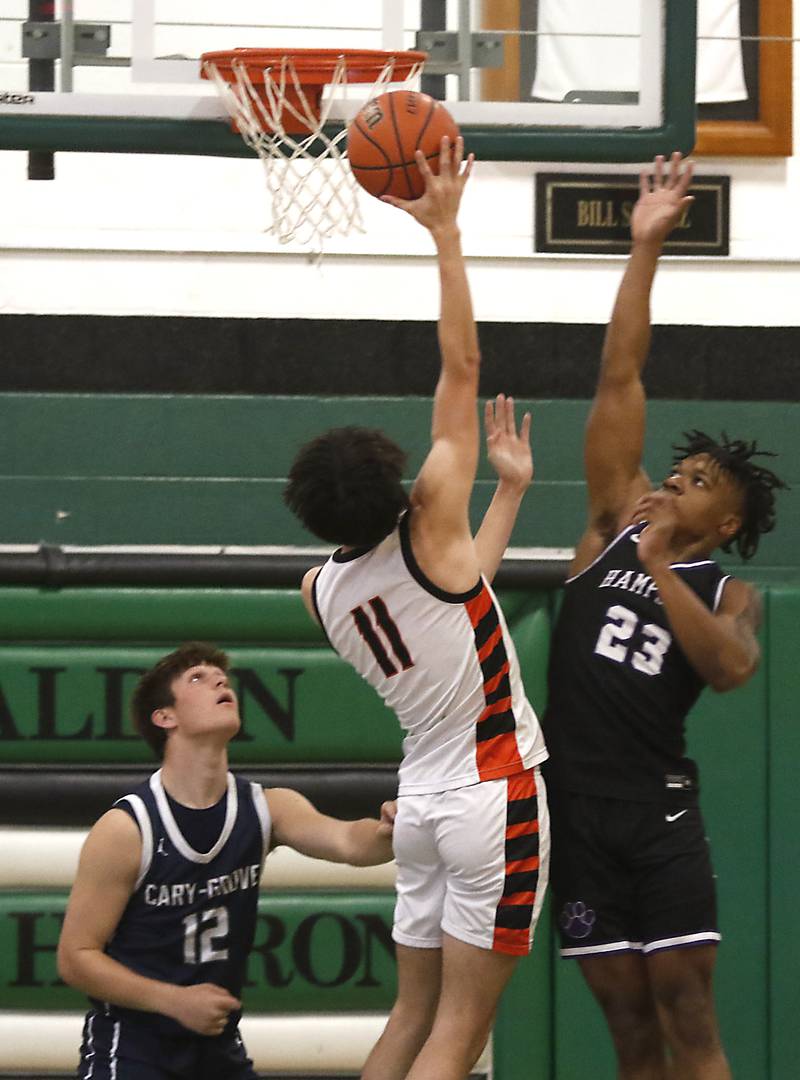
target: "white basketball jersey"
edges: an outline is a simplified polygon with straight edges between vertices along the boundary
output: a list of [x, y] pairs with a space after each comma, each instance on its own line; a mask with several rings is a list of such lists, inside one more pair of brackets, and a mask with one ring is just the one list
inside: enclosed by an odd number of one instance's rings
[[377, 692], [395, 713], [405, 734], [398, 786], [400, 795], [438, 792], [511, 775], [534, 766], [547, 756], [537, 717], [524, 692], [517, 657], [505, 620], [491, 588], [482, 579], [466, 594], [449, 594], [427, 580], [414, 559], [409, 536], [410, 514], [405, 514], [396, 530], [375, 548], [335, 553], [318, 574], [312, 591], [316, 612], [332, 646]]
[[[547, 100], [560, 101], [573, 90], [637, 91], [640, 85], [639, 64], [639, 42], [637, 37], [579, 37], [578, 33], [595, 34], [639, 35], [641, 0], [539, 0], [537, 62], [532, 95]], [[699, 104], [747, 100], [740, 40], [740, 0], [698, 0], [698, 29], [696, 99]]]

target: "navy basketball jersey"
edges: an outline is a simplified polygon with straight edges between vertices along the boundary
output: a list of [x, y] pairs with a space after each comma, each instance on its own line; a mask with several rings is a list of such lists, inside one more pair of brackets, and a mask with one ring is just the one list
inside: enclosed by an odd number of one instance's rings
[[[189, 810], [173, 803], [164, 789], [160, 770], [114, 806], [127, 811], [138, 824], [142, 840], [141, 864], [136, 886], [106, 952], [109, 956], [144, 976], [179, 985], [213, 982], [239, 998], [244, 979], [246, 961], [254, 936], [260, 879], [270, 840], [270, 815], [262, 787], [229, 774], [224, 804], [204, 810]], [[189, 815], [217, 825], [203, 850], [197, 850], [181, 829], [178, 819]], [[154, 1025], [163, 1033], [186, 1032], [169, 1018], [113, 1006], [115, 1015]], [[230, 1027], [235, 1027], [239, 1014], [231, 1014]]]
[[[659, 802], [666, 792], [684, 790], [689, 801], [696, 789], [696, 767], [685, 756], [685, 717], [705, 685], [674, 638], [655, 585], [637, 557], [637, 544], [643, 523], [624, 530], [587, 569], [567, 581], [551, 645], [548, 704], [543, 723], [551, 760], [544, 774], [553, 786], [590, 795]], [[711, 611], [718, 607], [727, 577], [711, 559], [671, 565], [673, 569]]]

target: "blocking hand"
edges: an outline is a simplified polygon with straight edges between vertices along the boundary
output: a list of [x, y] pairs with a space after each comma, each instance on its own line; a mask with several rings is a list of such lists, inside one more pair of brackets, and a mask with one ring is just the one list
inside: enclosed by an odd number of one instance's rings
[[484, 420], [488, 458], [500, 480], [524, 490], [529, 486], [533, 478], [534, 469], [530, 442], [531, 414], [527, 412], [523, 416], [518, 433], [516, 427], [514, 399], [499, 393], [495, 401], [488, 400], [485, 407]]
[[434, 174], [423, 153], [417, 149], [414, 159], [425, 182], [425, 191], [419, 199], [405, 200], [385, 194], [381, 200], [407, 212], [426, 228], [433, 230], [455, 222], [464, 187], [471, 173], [475, 155], [470, 153], [462, 167], [464, 148], [463, 139], [459, 136], [453, 146], [446, 135], [442, 140], [439, 155], [439, 175]]
[[676, 152], [671, 155], [668, 172], [665, 167], [665, 160], [663, 156], [656, 157], [652, 170], [644, 170], [640, 175], [640, 195], [634, 207], [631, 220], [631, 232], [634, 243], [662, 243], [680, 221], [686, 209], [695, 199], [686, 194], [692, 178], [693, 168], [692, 163], [684, 163], [680, 153]]

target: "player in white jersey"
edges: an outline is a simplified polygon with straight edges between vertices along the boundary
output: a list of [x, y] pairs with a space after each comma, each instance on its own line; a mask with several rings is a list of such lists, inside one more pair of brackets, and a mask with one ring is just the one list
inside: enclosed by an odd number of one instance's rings
[[490, 456], [501, 480], [477, 536], [471, 534], [468, 511], [481, 441], [477, 413], [479, 349], [456, 217], [473, 159], [461, 169], [463, 146], [460, 138], [454, 151], [443, 141], [438, 178], [417, 154], [427, 184], [423, 197], [413, 202], [392, 201], [429, 229], [437, 250], [441, 289], [439, 336], [441, 371], [434, 399], [431, 448], [408, 498], [401, 484], [404, 453], [382, 433], [349, 427], [328, 432], [302, 449], [291, 470], [285, 501], [314, 534], [341, 547], [323, 567], [310, 570], [303, 582], [303, 598], [335, 648], [394, 709], [405, 732], [394, 846], [398, 872], [394, 935], [397, 944], [398, 997], [384, 1033], [366, 1063], [362, 1080], [464, 1080], [485, 1044], [500, 995], [519, 955], [527, 954], [545, 889], [549, 850], [547, 811], [538, 765], [547, 756], [538, 723], [522, 687], [517, 660], [502, 614], [489, 585], [505, 551], [522, 496], [532, 477], [528, 416], [517, 434], [512, 401], [501, 398], [486, 411]]

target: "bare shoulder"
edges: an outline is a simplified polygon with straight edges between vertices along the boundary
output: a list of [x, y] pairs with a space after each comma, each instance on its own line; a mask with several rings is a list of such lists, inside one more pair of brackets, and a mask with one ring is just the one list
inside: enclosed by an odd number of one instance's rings
[[91, 873], [96, 870], [101, 872], [124, 877], [136, 877], [140, 863], [142, 846], [141, 836], [138, 827], [129, 814], [119, 808], [112, 808], [103, 815], [90, 830], [81, 852], [80, 865], [82, 871]]
[[265, 788], [264, 793], [274, 826], [278, 827], [289, 816], [314, 810], [313, 806], [307, 798], [297, 791], [285, 788]]
[[625, 527], [624, 520], [620, 521], [614, 518], [604, 522], [591, 523], [587, 528], [576, 546], [574, 555], [568, 571], [568, 577], [573, 577], [588, 569], [605, 551], [620, 534]]
[[748, 625], [756, 632], [762, 623], [763, 605], [761, 596], [757, 589], [748, 583], [736, 578], [729, 578], [725, 582], [721, 599], [716, 614], [732, 617], [741, 623]]
[[306, 609], [311, 617], [315, 622], [319, 622], [313, 599], [313, 588], [317, 577], [322, 567], [317, 566], [310, 569], [304, 574], [301, 585], [301, 595]]

